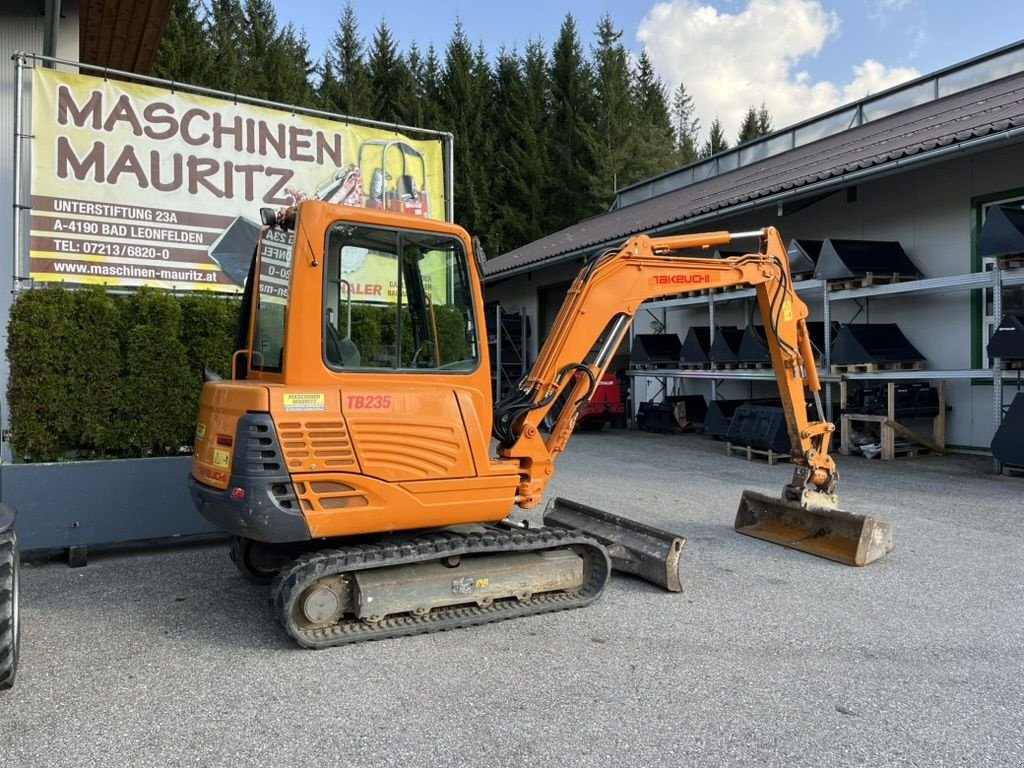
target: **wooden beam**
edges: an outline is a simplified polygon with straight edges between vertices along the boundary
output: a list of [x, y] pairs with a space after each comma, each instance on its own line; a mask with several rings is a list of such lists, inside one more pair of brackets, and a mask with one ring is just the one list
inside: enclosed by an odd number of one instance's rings
[[150, 72], [173, 6], [173, 0], [83, 0], [80, 8], [79, 59], [84, 63], [141, 74]]

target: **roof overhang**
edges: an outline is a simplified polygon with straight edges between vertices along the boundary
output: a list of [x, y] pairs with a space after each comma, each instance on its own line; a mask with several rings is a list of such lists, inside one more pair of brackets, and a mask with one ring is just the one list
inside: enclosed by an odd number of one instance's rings
[[173, 4], [173, 0], [82, 0], [80, 10], [79, 39], [79, 60], [86, 64], [139, 74], [148, 74], [152, 68]]
[[[675, 234], [728, 217], [766, 208], [774, 207], [840, 190], [861, 182], [878, 179], [977, 152], [1024, 141], [1024, 127], [1016, 127], [1009, 130], [990, 134], [896, 159], [891, 161], [770, 195], [679, 220], [648, 230], [644, 234], [655, 236]], [[605, 241], [565, 252], [544, 260], [529, 263], [483, 276], [483, 282], [491, 283], [589, 256], [597, 252], [622, 245], [629, 237], [617, 237]]]

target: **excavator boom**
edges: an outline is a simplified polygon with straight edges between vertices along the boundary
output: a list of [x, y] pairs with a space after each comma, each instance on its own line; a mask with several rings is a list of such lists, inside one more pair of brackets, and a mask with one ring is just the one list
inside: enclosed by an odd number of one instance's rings
[[[535, 365], [516, 390], [497, 405], [494, 429], [501, 457], [518, 460], [522, 469], [517, 503], [526, 509], [539, 503], [557, 457], [570, 439], [579, 409], [592, 394], [642, 302], [700, 289], [751, 285], [755, 290], [791, 440], [794, 475], [777, 500], [748, 492], [743, 495], [735, 524], [739, 532], [853, 565], [864, 565], [892, 550], [892, 532], [888, 524], [838, 510], [838, 474], [828, 449], [834, 426], [823, 418], [818, 394], [821, 388], [806, 322], [807, 308], [794, 291], [785, 247], [776, 228], [742, 233], [717, 232], [656, 238], [637, 236], [620, 248], [601, 255], [583, 269], [571, 287]], [[720, 259], [692, 256], [694, 250], [726, 245], [740, 238], [757, 238], [757, 252]], [[817, 406], [817, 420], [808, 418], [805, 392], [811, 393]], [[548, 415], [558, 402], [567, 402], [552, 420]], [[547, 417], [551, 427], [546, 439], [539, 427]]]

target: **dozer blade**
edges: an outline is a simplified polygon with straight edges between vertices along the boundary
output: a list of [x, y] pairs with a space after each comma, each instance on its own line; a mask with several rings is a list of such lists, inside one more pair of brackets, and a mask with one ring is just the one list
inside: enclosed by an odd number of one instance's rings
[[742, 493], [734, 528], [741, 533], [849, 565], [860, 566], [866, 565], [888, 554], [894, 547], [892, 526], [871, 517], [837, 509], [808, 508], [798, 502], [770, 496], [747, 490]]
[[605, 545], [615, 570], [632, 574], [674, 592], [682, 591], [679, 573], [679, 562], [685, 539], [674, 534], [610, 513], [562, 498], [555, 498], [549, 502], [544, 514], [544, 523], [577, 531], [593, 538]]

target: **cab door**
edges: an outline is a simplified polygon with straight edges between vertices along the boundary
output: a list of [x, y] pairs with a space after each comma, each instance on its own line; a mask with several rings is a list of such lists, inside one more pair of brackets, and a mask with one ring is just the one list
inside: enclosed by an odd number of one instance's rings
[[473, 415], [474, 435], [468, 432], [465, 412], [484, 405], [476, 403], [482, 371], [474, 299], [464, 242], [452, 233], [399, 228], [372, 223], [336, 222], [328, 228], [324, 257], [323, 360], [339, 384], [339, 405], [362, 474], [391, 482], [472, 477], [476, 475], [482, 451], [479, 419]]

